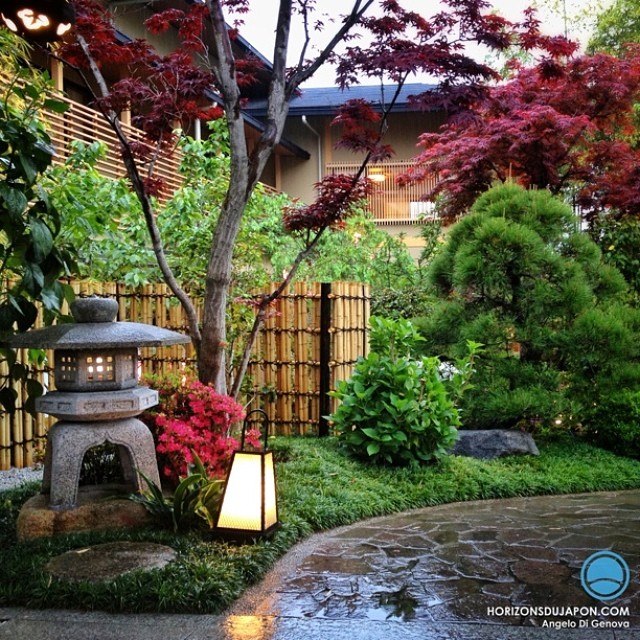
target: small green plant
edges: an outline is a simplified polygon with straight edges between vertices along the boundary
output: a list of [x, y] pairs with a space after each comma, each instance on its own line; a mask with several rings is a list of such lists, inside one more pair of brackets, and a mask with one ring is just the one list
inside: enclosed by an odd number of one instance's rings
[[172, 497], [165, 496], [161, 488], [142, 473], [149, 490], [141, 494], [132, 494], [130, 499], [142, 505], [165, 526], [171, 524], [175, 532], [196, 528], [205, 524], [212, 530], [220, 508], [224, 483], [222, 479], [209, 477], [206, 469], [196, 453], [192, 451], [193, 463], [186, 477], [180, 479]]
[[480, 345], [471, 344], [468, 358], [454, 365], [443, 363], [436, 357], [414, 357], [415, 347], [421, 339], [413, 325], [408, 320], [394, 320], [372, 317], [371, 322], [371, 353], [357, 364], [350, 380], [340, 382], [332, 395], [342, 402], [332, 417], [338, 435], [352, 453], [380, 464], [402, 465], [430, 462], [443, 456], [455, 441], [460, 420], [455, 400], [468, 385], [472, 369], [472, 360]]
[[80, 485], [93, 485], [115, 483], [119, 483], [123, 482], [123, 475], [121, 461], [118, 446], [108, 442], [92, 448], [85, 453], [82, 463], [80, 479]]

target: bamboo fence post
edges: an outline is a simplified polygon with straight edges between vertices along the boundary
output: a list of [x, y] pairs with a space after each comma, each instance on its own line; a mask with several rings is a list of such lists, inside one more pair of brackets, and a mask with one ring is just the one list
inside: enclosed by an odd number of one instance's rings
[[[20, 410], [16, 410], [11, 417], [11, 432], [13, 447], [12, 457], [16, 467], [23, 467], [24, 465], [23, 453], [24, 435], [24, 412]], [[12, 387], [16, 392], [19, 399], [21, 396], [21, 383], [13, 381]], [[23, 354], [22, 350], [20, 350], [22, 356]]]

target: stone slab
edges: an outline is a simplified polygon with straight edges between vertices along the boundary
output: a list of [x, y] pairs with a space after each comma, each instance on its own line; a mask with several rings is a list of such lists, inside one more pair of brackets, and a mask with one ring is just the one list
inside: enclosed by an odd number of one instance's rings
[[146, 571], [162, 568], [177, 558], [177, 552], [172, 548], [165, 545], [147, 542], [116, 541], [72, 550], [51, 559], [47, 564], [45, 568], [47, 572], [56, 578], [70, 582], [107, 582], [127, 573], [141, 570]]
[[[500, 640], [510, 627], [544, 628], [560, 637], [566, 631], [585, 631], [600, 634], [611, 629], [595, 629], [596, 624], [622, 624], [630, 628], [615, 628], [616, 638], [626, 632], [640, 640], [640, 528], [638, 524], [639, 491], [630, 491], [447, 504], [365, 521], [314, 536], [297, 546], [279, 562], [258, 587], [251, 589], [233, 606], [233, 614], [286, 615], [287, 619], [322, 620], [350, 620], [355, 628], [370, 621], [429, 622], [438, 625], [490, 625]], [[591, 553], [604, 549], [615, 549], [631, 567], [631, 584], [614, 604], [626, 610], [619, 615], [608, 614], [581, 586], [580, 569]], [[559, 630], [549, 624], [576, 625]], [[546, 606], [561, 607], [552, 612]]]
[[128, 487], [123, 488], [112, 484], [88, 487], [81, 487], [78, 496], [78, 504], [75, 509], [62, 511], [53, 510], [48, 507], [48, 495], [41, 494], [33, 497], [26, 502], [20, 512], [17, 522], [17, 535], [19, 540], [31, 539], [75, 532], [128, 528], [140, 528], [151, 524], [153, 519], [143, 506], [125, 498], [132, 490]]

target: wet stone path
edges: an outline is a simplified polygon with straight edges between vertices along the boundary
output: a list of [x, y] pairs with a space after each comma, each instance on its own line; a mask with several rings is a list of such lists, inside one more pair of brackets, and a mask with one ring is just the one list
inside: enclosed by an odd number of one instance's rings
[[[486, 623], [504, 625], [561, 628], [617, 628], [636, 629], [640, 639], [640, 491], [460, 503], [440, 506], [367, 521], [316, 536], [286, 556], [261, 585], [238, 603], [233, 612], [241, 614], [332, 620], [363, 620], [432, 621], [438, 623]], [[631, 584], [619, 598], [603, 603], [589, 596], [581, 586], [580, 573], [583, 563], [593, 552], [610, 549], [622, 556], [630, 566]], [[605, 607], [621, 608], [623, 614], [607, 611]], [[533, 607], [551, 607], [540, 612]]]

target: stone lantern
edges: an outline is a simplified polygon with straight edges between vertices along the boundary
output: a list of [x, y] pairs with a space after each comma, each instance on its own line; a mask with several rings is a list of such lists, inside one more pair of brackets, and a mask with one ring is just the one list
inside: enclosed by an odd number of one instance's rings
[[113, 298], [78, 298], [70, 307], [76, 322], [38, 329], [11, 337], [6, 343], [9, 347], [54, 349], [54, 376], [57, 390], [36, 399], [36, 410], [60, 419], [49, 430], [46, 449], [42, 493], [49, 495], [48, 508], [52, 510], [70, 510], [77, 506], [80, 474], [84, 455], [90, 448], [109, 442], [118, 447], [124, 480], [140, 493], [145, 487], [142, 474], [155, 483], [160, 483], [153, 436], [145, 424], [134, 417], [158, 403], [157, 391], [138, 385], [138, 349], [142, 347], [184, 344], [191, 340], [185, 335], [141, 323], [115, 321], [119, 305]]

